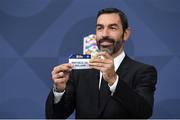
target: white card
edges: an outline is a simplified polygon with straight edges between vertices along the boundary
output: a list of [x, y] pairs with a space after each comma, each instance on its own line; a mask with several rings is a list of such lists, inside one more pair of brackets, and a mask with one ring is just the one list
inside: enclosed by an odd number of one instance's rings
[[89, 64], [88, 65], [90, 58], [91, 60], [91, 55], [78, 54], [74, 54], [70, 56], [69, 59], [69, 63], [73, 64], [73, 69], [90, 69]]

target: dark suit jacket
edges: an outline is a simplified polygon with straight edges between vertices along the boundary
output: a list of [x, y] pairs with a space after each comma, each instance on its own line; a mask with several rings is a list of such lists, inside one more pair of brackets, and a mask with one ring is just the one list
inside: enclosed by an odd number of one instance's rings
[[100, 108], [98, 105], [99, 96], [98, 98], [99, 90], [99, 71], [93, 69], [85, 70], [73, 70], [70, 75], [70, 79], [69, 80], [64, 94], [61, 100], [58, 104], [54, 104], [54, 96], [52, 90], [47, 98], [46, 105], [46, 118], [67, 118], [75, 109], [76, 113], [76, 118], [149, 118], [152, 114], [154, 97], [155, 86], [157, 79], [157, 73], [154, 67], [144, 64], [138, 62], [131, 59], [126, 55], [117, 71], [118, 77], [119, 75], [119, 80], [115, 91], [112, 97], [109, 92], [105, 92], [103, 98], [100, 102], [103, 104]]

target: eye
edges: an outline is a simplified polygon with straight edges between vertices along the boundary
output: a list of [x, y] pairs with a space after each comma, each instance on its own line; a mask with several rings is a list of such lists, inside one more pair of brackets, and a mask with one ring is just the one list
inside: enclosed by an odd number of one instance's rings
[[110, 26], [110, 29], [114, 31], [118, 29], [116, 26]]
[[103, 27], [102, 26], [98, 26], [97, 25], [96, 30], [99, 31], [103, 30]]

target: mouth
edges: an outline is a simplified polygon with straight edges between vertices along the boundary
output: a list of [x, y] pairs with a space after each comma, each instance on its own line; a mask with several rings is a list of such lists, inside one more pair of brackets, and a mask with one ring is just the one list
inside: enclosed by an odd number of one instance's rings
[[113, 40], [109, 39], [102, 39], [104, 40], [100, 40], [99, 43], [101, 47], [105, 48], [113, 46], [114, 42]]

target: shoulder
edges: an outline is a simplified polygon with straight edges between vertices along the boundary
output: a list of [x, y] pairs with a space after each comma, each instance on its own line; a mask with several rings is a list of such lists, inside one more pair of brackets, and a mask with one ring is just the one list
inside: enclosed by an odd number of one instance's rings
[[118, 72], [120, 75], [137, 76], [141, 75], [150, 76], [148, 75], [152, 76], [157, 77], [157, 72], [156, 68], [152, 65], [143, 63], [139, 61], [135, 60], [131, 58], [126, 55], [120, 66], [119, 70], [118, 68]]
[[128, 64], [129, 67], [133, 69], [139, 70], [140, 69], [154, 69], [152, 70], [156, 71], [156, 68], [152, 65], [141, 62], [129, 57], [129, 56], [126, 55], [124, 59], [125, 64]]
[[[156, 68], [152, 65], [143, 63], [139, 61], [133, 59], [127, 56], [126, 56], [124, 60], [123, 67], [122, 65], [123, 69], [122, 68], [120, 72], [123, 72], [127, 74], [124, 74], [124, 77], [126, 77], [134, 81], [135, 85], [137, 83], [147, 83], [155, 85], [157, 81], [157, 72]], [[127, 72], [124, 72], [125, 71]]]

